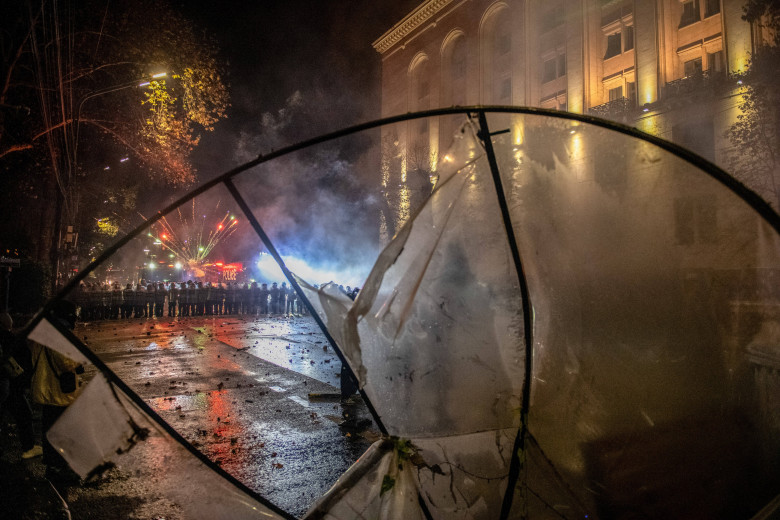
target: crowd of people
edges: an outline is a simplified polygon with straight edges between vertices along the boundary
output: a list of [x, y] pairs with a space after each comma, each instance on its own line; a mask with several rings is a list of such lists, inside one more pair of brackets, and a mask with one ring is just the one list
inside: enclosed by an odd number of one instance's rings
[[[124, 288], [118, 283], [82, 282], [72, 299], [79, 308], [78, 316], [81, 321], [160, 317], [179, 317], [221, 315], [304, 315], [308, 312], [294, 289], [285, 282], [272, 284], [253, 282], [242, 283], [238, 282], [214, 283], [189, 280], [185, 282], [148, 282], [142, 279], [138, 284], [126, 284]], [[359, 289], [339, 286], [353, 300]]]

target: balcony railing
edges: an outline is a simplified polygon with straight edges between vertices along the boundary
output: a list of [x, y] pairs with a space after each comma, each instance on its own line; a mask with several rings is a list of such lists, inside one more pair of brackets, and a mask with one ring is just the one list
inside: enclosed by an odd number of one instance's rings
[[634, 100], [626, 97], [621, 97], [603, 104], [592, 107], [588, 110], [589, 114], [607, 119], [617, 119], [633, 110], [635, 108], [636, 104]]
[[666, 98], [680, 97], [699, 92], [706, 92], [713, 93], [728, 86], [728, 77], [725, 73], [706, 70], [669, 82], [665, 85], [664, 92]]

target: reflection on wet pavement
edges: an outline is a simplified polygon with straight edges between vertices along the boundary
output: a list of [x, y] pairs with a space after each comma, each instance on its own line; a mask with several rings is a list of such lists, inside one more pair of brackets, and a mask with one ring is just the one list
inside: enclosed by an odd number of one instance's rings
[[317, 396], [338, 394], [340, 361], [310, 318], [223, 319], [210, 317], [181, 320], [137, 320], [79, 325], [76, 332], [102, 359], [188, 441], [234, 476], [281, 508], [297, 516], [302, 515], [368, 447], [378, 435], [368, 412], [357, 395], [352, 398], [348, 407], [336, 399], [309, 399], [309, 393]]

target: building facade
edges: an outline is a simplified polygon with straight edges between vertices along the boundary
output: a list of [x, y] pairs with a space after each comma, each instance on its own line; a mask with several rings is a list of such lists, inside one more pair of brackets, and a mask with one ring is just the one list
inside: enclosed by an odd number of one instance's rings
[[[591, 361], [615, 340], [627, 349], [663, 344], [673, 358], [682, 352], [721, 352], [722, 356], [706, 354], [700, 362], [718, 364], [694, 395], [723, 396], [725, 402], [747, 402], [746, 388], [760, 396], [754, 404], [762, 418], [762, 460], [776, 460], [780, 441], [780, 361], [777, 354], [780, 308], [777, 235], [732, 193], [688, 163], [645, 142], [589, 125], [543, 123], [534, 128], [533, 115], [506, 119], [489, 130], [508, 131], [492, 139], [503, 178], [507, 203], [529, 215], [514, 231], [538, 239], [522, 260], [529, 279], [546, 277], [533, 292], [534, 333], [540, 355], [567, 351], [569, 338], [556, 333], [582, 318], [580, 340], [604, 323], [610, 339], [583, 340], [594, 347], [586, 358]], [[767, 36], [742, 19], [743, 0], [427, 0], [373, 43], [382, 60], [382, 116], [390, 116], [437, 107], [481, 105], [510, 105], [540, 107], [612, 119], [683, 146], [723, 167], [775, 206], [778, 191], [762, 190], [759, 182], [727, 167], [734, 156], [745, 152], [733, 148], [725, 132], [737, 122], [744, 93], [738, 74], [747, 70], [752, 52]], [[382, 130], [382, 178], [387, 204], [383, 231], [390, 237], [431, 191], [440, 154], [444, 157], [464, 116], [412, 120]], [[472, 248], [471, 267], [489, 273], [479, 241], [471, 235], [463, 239], [464, 249]], [[464, 184], [463, 213], [478, 220], [488, 205], [468, 198], [474, 177]], [[603, 316], [574, 312], [557, 326], [555, 321], [570, 302], [583, 302], [583, 309], [606, 305]], [[659, 295], [668, 304], [621, 319], [626, 308], [652, 302]], [[652, 332], [666, 313], [687, 320], [667, 336], [667, 329]], [[588, 249], [594, 244], [610, 244], [612, 262]], [[548, 445], [546, 454], [574, 453], [580, 448]], [[608, 302], [600, 295], [599, 283], [621, 295]], [[662, 397], [659, 411], [676, 413]], [[652, 425], [677, 421], [670, 414]], [[722, 339], [712, 340], [713, 325]], [[623, 376], [617, 372], [605, 378], [610, 381]], [[561, 395], [561, 407], [572, 397]]]
[[[372, 44], [382, 59], [382, 117], [432, 108], [465, 105], [511, 105], [541, 107], [595, 115], [620, 122], [684, 146], [724, 167], [731, 149], [725, 131], [738, 117], [739, 87], [729, 74], [746, 71], [758, 32], [742, 19], [743, 0], [553, 0], [544, 2], [523, 0], [426, 0]], [[408, 218], [417, 192], [425, 192], [426, 175], [416, 173], [435, 170], [439, 150], [447, 147], [462, 116], [411, 122], [394, 128], [383, 146], [383, 178], [391, 206], [401, 208], [395, 216], [396, 225]]]

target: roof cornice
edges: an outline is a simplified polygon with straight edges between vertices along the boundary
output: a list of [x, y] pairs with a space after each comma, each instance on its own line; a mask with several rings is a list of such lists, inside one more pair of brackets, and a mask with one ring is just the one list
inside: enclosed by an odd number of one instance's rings
[[389, 30], [372, 44], [372, 45], [381, 55], [414, 30], [419, 27], [440, 11], [455, 0], [427, 0]]

